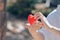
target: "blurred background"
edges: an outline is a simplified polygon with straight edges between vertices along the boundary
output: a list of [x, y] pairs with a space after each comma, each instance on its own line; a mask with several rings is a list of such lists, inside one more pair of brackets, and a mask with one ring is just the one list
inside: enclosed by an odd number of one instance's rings
[[[40, 10], [40, 12], [42, 12], [47, 18], [47, 15], [57, 7], [57, 5], [59, 5], [60, 4], [60, 0], [6, 0], [6, 7], [7, 13], [6, 11], [7, 15], [7, 27], [6, 36], [6, 40], [33, 40], [33, 39], [28, 30], [26, 29], [25, 28], [25, 23], [29, 22], [27, 20], [28, 15], [31, 14], [32, 11], [35, 10]], [[0, 2], [0, 8], [2, 11], [1, 6], [2, 8], [2, 2]]]

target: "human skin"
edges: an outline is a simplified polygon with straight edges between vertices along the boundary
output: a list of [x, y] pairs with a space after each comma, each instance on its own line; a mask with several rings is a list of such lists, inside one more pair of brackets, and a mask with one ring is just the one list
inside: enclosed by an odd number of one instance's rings
[[[56, 26], [53, 26], [48, 23], [45, 22], [49, 22], [48, 21], [44, 15], [40, 12], [35, 14], [37, 17], [38, 15], [41, 20], [41, 22], [42, 22], [44, 27], [42, 27], [48, 31], [60, 36], [60, 29], [55, 27]], [[49, 25], [48, 26], [48, 24], [49, 24]]]
[[33, 25], [26, 25], [27, 30], [28, 29], [34, 40], [44, 40], [44, 35], [42, 33], [38, 32], [35, 31], [38, 30], [40, 28], [41, 28], [42, 25], [41, 22], [37, 23], [38, 22], [34, 23]]

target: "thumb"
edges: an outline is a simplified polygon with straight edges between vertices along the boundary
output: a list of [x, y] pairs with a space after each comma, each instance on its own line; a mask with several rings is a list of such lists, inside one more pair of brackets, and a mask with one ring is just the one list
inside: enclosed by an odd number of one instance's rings
[[30, 26], [29, 22], [28, 24], [27, 22], [25, 25], [25, 29], [26, 27], [28, 29]]

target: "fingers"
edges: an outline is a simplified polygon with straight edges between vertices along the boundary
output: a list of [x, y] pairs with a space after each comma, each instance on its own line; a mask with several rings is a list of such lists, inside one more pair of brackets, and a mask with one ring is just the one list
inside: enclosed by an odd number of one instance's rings
[[39, 26], [44, 26], [45, 22], [45, 18], [46, 19], [44, 15], [40, 12], [36, 13], [35, 15], [37, 18], [37, 20], [40, 19], [42, 23], [38, 23], [41, 25]]
[[37, 18], [39, 18], [40, 15], [39, 12], [37, 14], [36, 12], [34, 16]]
[[31, 25], [27, 23], [25, 26], [29, 31], [30, 32], [37, 32], [35, 31], [42, 28], [42, 26], [41, 22], [36, 22], [32, 25]]
[[29, 30], [29, 32], [35, 31], [35, 27], [34, 29], [35, 26], [33, 26], [27, 23], [25, 26], [25, 28]]
[[38, 28], [39, 28], [43, 26], [42, 24], [43, 23], [38, 21], [31, 26]]
[[32, 28], [33, 26], [28, 23], [25, 25], [25, 28], [29, 29], [28, 30]]
[[26, 27], [28, 29], [30, 26], [29, 22], [28, 24], [27, 22], [25, 25], [25, 29]]
[[37, 14], [36, 12], [34, 16], [38, 19], [36, 20], [40, 19], [43, 19], [44, 15], [40, 12], [37, 12]]

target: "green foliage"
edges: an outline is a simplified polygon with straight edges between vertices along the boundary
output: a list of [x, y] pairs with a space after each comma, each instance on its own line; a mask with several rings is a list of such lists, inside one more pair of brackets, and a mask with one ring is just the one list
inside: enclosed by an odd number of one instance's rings
[[[16, 3], [12, 4], [12, 6], [7, 7], [7, 11], [11, 14], [17, 17], [18, 18], [25, 18], [26, 19], [31, 12], [31, 10], [34, 10], [34, 4], [38, 3], [37, 2], [37, 0], [36, 1], [32, 0], [18, 0]], [[52, 8], [48, 8], [47, 10], [41, 10], [41, 11], [46, 17], [52, 10]]]
[[48, 14], [56, 8], [47, 8], [49, 9], [42, 10], [40, 11], [44, 14], [43, 15], [47, 17]]
[[27, 17], [30, 13], [33, 8], [34, 10], [33, 4], [34, 6], [34, 4], [33, 0], [17, 0], [19, 1], [13, 4], [11, 5], [13, 6], [9, 6], [7, 9], [7, 11], [18, 18], [22, 17], [23, 18], [27, 18]]

